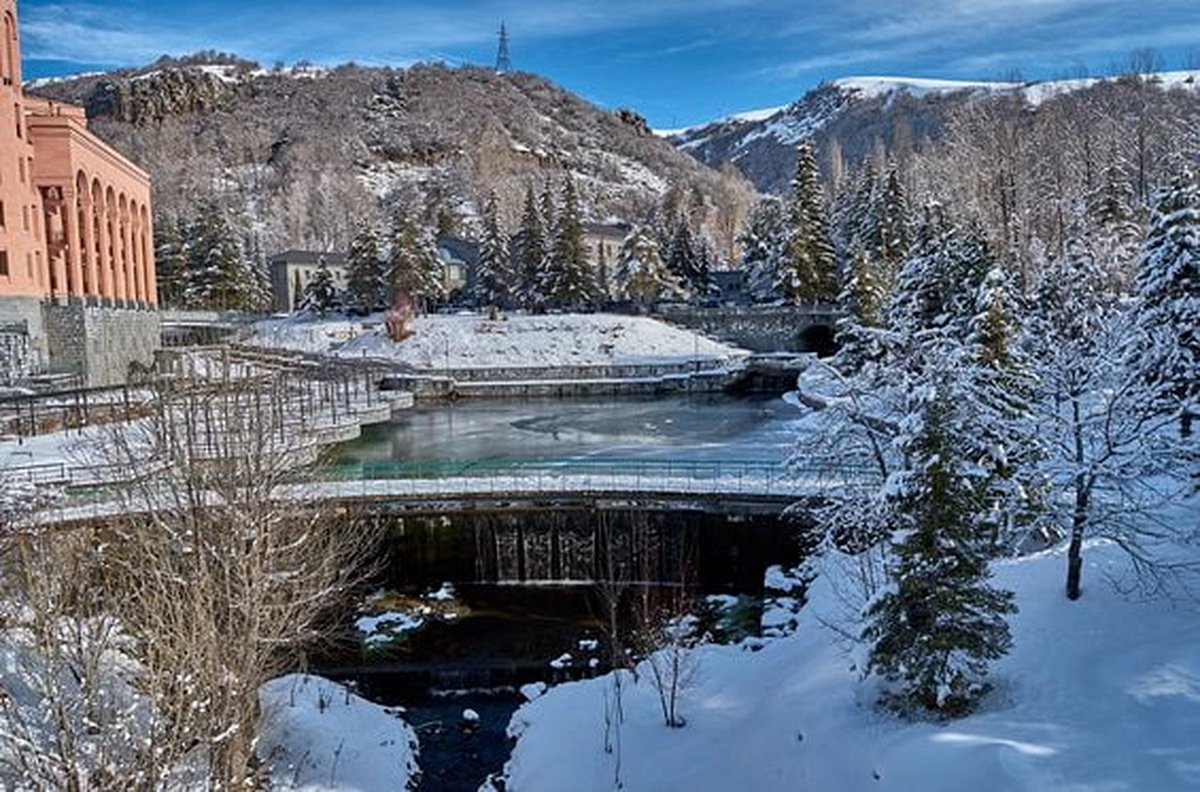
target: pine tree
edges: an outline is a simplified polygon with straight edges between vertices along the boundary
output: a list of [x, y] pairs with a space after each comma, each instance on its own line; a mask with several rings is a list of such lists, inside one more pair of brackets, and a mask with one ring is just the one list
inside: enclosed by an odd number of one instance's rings
[[751, 212], [746, 228], [739, 241], [743, 250], [742, 266], [746, 274], [747, 288], [753, 300], [759, 302], [768, 302], [777, 297], [774, 291], [775, 283], [784, 235], [783, 206], [778, 199], [767, 197], [758, 202]]
[[793, 184], [793, 196], [788, 206], [787, 217], [788, 235], [776, 282], [778, 291], [794, 302], [812, 302], [833, 301], [838, 295], [836, 258], [829, 232], [827, 212], [821, 190], [820, 177], [813, 140], [809, 138], [802, 141], [797, 150], [797, 166]]
[[1115, 294], [1125, 294], [1129, 292], [1137, 265], [1139, 248], [1145, 234], [1134, 209], [1135, 199], [1132, 185], [1118, 162], [1114, 162], [1104, 169], [1102, 186], [1090, 197], [1089, 208], [1094, 227], [1092, 248], [1106, 274], [1107, 288]]
[[584, 233], [577, 196], [573, 182], [568, 175], [564, 182], [561, 207], [556, 220], [547, 263], [543, 271], [542, 292], [550, 305], [571, 310], [578, 310], [591, 306], [598, 296], [598, 290], [590, 264], [587, 260], [583, 237]]
[[673, 277], [684, 289], [686, 294], [691, 295], [696, 294], [694, 290], [696, 275], [699, 269], [697, 252], [687, 222], [682, 218], [677, 218], [671, 235], [665, 262]]
[[945, 256], [950, 246], [952, 231], [945, 219], [942, 207], [936, 203], [926, 206], [913, 244], [898, 273], [896, 287], [889, 306], [889, 327], [908, 332], [939, 327], [946, 324], [950, 300], [946, 271]]
[[514, 274], [515, 285], [514, 292], [521, 305], [530, 310], [535, 310], [544, 302], [539, 288], [543, 263], [546, 258], [546, 236], [534, 191], [530, 185], [527, 189], [519, 230], [512, 240], [511, 247], [511, 270]]
[[155, 266], [159, 301], [163, 306], [176, 307], [183, 305], [188, 275], [188, 256], [185, 238], [185, 225], [179, 217], [166, 217], [161, 219], [154, 225], [155, 241]]
[[321, 255], [318, 259], [318, 266], [313, 276], [305, 287], [303, 299], [301, 305], [302, 310], [316, 313], [322, 316], [336, 308], [339, 302], [336, 287], [325, 257]]
[[188, 230], [188, 264], [184, 300], [188, 307], [230, 310], [245, 308], [248, 284], [245, 278], [240, 245], [222, 210], [215, 202], [206, 202]]
[[367, 223], [362, 223], [359, 227], [352, 240], [348, 255], [347, 266], [347, 298], [348, 308], [360, 314], [369, 314], [385, 307], [387, 303], [386, 296], [386, 281], [383, 263], [381, 259], [379, 237], [374, 227]]
[[395, 298], [407, 298], [415, 305], [428, 307], [441, 293], [442, 289], [440, 274], [441, 264], [431, 237], [402, 208], [397, 214], [391, 242], [388, 277], [391, 290]]
[[1022, 340], [1022, 328], [1027, 325], [1011, 276], [995, 264], [979, 289], [966, 343], [968, 365], [961, 372], [977, 414], [969, 444], [973, 458], [988, 477], [985, 496], [992, 522], [993, 546], [997, 553], [1017, 552], [1033, 534], [1045, 539], [1047, 514], [1045, 496], [1047, 488], [1039, 467], [1046, 454], [1043, 428], [1034, 420], [1035, 369]]
[[716, 256], [712, 242], [709, 238], [701, 236], [698, 241], [697, 249], [696, 268], [691, 289], [694, 300], [701, 301], [715, 290], [711, 275]]
[[1190, 173], [1184, 172], [1163, 194], [1156, 207], [1151, 230], [1144, 245], [1137, 276], [1136, 318], [1140, 333], [1133, 346], [1132, 369], [1154, 389], [1162, 412], [1179, 415], [1181, 436], [1190, 437], [1194, 417], [1200, 413], [1200, 188]]
[[876, 255], [882, 264], [881, 268], [885, 289], [889, 290], [893, 285], [901, 264], [908, 251], [910, 243], [908, 207], [905, 193], [897, 165], [889, 161], [886, 180], [875, 207], [875, 214], [878, 219], [879, 235], [879, 245]]
[[1011, 593], [988, 586], [990, 538], [979, 517], [986, 512], [974, 465], [961, 444], [969, 406], [962, 403], [950, 381], [952, 376], [946, 369], [934, 373], [928, 385], [911, 393], [908, 418], [898, 443], [906, 461], [886, 487], [888, 519], [896, 531], [892, 547], [894, 558], [889, 570], [895, 588], [878, 597], [865, 611], [869, 622], [863, 634], [870, 643], [868, 669], [902, 685], [900, 691], [889, 694], [886, 701], [903, 709], [917, 706], [948, 716], [963, 715], [987, 689], [984, 683], [988, 662], [1004, 655], [1012, 644], [1005, 616], [1015, 611]]
[[616, 278], [620, 297], [632, 301], [644, 310], [664, 296], [679, 296], [684, 292], [661, 257], [654, 233], [647, 227], [641, 226], [633, 229], [623, 241], [616, 266]]
[[948, 328], [961, 340], [966, 338], [970, 323], [976, 314], [976, 301], [981, 287], [994, 262], [982, 231], [973, 223], [964, 229], [955, 225], [939, 204], [931, 204], [925, 208], [924, 216], [908, 254], [901, 265], [890, 308], [890, 319], [893, 326], [905, 325], [911, 328]]
[[270, 311], [273, 301], [273, 292], [270, 267], [257, 234], [250, 238], [243, 260], [244, 274], [247, 285], [244, 310], [259, 312]]
[[853, 323], [863, 327], [878, 327], [882, 325], [886, 298], [886, 291], [880, 275], [867, 251], [860, 247], [855, 247], [850, 253], [847, 274], [843, 291], [839, 298], [840, 303]]
[[493, 190], [485, 204], [483, 214], [483, 237], [473, 287], [475, 304], [481, 307], [506, 308], [512, 304], [513, 280], [509, 267], [508, 243], [500, 227], [497, 196]]

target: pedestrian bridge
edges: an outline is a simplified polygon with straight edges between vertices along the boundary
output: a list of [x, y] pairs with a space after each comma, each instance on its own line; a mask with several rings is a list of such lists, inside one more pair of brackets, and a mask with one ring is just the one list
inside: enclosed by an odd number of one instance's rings
[[578, 458], [574, 459], [486, 459], [463, 462], [409, 462], [375, 461], [344, 463], [332, 467], [309, 470], [289, 488], [298, 497], [344, 501], [384, 501], [413, 505], [459, 501], [536, 501], [574, 499], [698, 501], [739, 501], [777, 507], [805, 498], [818, 497], [841, 488], [866, 472], [820, 469], [760, 460], [697, 460]]
[[[329, 466], [315, 466], [297, 472], [279, 491], [279, 497], [314, 503], [332, 503], [353, 508], [426, 512], [451, 511], [466, 508], [523, 508], [559, 504], [587, 507], [615, 503], [664, 508], [692, 507], [714, 511], [757, 513], [777, 513], [789, 505], [834, 493], [869, 474], [865, 470], [827, 469], [762, 460], [693, 460], [581, 458], [577, 459], [488, 459], [465, 462], [401, 462], [385, 461], [345, 462]], [[99, 519], [116, 514], [123, 507], [101, 490], [91, 490], [86, 499], [65, 504], [42, 517], [51, 522]]]

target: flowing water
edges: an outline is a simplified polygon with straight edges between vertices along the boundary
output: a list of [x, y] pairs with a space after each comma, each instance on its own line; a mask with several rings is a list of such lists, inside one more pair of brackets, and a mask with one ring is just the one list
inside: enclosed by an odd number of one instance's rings
[[[622, 601], [620, 622], [634, 625], [635, 604], [686, 593], [698, 604], [706, 594], [741, 595], [750, 602], [761, 596], [763, 572], [768, 565], [799, 560], [798, 525], [777, 515], [722, 513], [719, 504], [703, 510], [612, 505], [601, 510], [580, 508], [469, 509], [440, 515], [388, 514], [387, 565], [378, 585], [419, 599], [445, 582], [453, 583], [452, 617], [428, 619], [425, 626], [380, 650], [355, 649], [327, 659], [324, 674], [352, 682], [369, 700], [404, 708], [421, 741], [422, 790], [476, 790], [489, 774], [500, 772], [511, 748], [504, 729], [521, 700], [517, 688], [530, 682], [554, 683], [602, 673], [608, 665], [604, 626], [608, 609], [592, 580], [612, 574], [633, 583]], [[482, 460], [569, 459], [779, 462], [791, 452], [796, 411], [780, 399], [704, 395], [653, 399], [512, 402], [486, 401], [420, 406], [342, 446], [340, 462], [463, 462]], [[466, 708], [479, 715], [477, 724], [462, 720]], [[572, 656], [566, 663], [552, 663], [566, 653]], [[758, 624], [752, 606], [747, 624]]]

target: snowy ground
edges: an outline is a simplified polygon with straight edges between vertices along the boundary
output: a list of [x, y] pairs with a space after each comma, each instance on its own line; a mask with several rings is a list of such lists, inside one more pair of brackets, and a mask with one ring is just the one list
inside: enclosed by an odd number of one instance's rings
[[[1183, 790], [1200, 788], [1200, 617], [1195, 608], [1124, 600], [1103, 578], [1127, 570], [1124, 555], [1109, 545], [1086, 551], [1085, 598], [1072, 604], [1062, 594], [1066, 561], [1056, 552], [999, 565], [997, 583], [1016, 590], [1021, 611], [1012, 621], [1015, 649], [994, 667], [995, 692], [976, 715], [948, 723], [905, 723], [872, 708], [876, 689], [855, 670], [854, 659], [839, 650], [834, 634], [816, 620], [839, 606], [826, 579], [815, 584], [795, 635], [762, 644], [703, 648], [696, 686], [684, 700], [685, 729], [666, 729], [653, 689], [644, 681], [626, 688], [621, 779], [628, 790], [947, 790]], [[508, 767], [510, 791], [613, 789], [615, 756], [601, 751], [606, 677], [558, 686], [520, 708], [509, 729], [520, 738]]]
[[263, 712], [263, 729], [257, 753], [268, 764], [272, 790], [306, 792], [369, 792], [408, 789], [416, 776], [418, 743], [415, 733], [397, 714], [355, 695], [343, 686], [318, 677], [295, 674], [271, 680], [259, 691]]
[[341, 318], [320, 319], [302, 315], [258, 322], [248, 343], [264, 347], [333, 354], [345, 358], [375, 358], [406, 364], [418, 369], [521, 368], [661, 364], [695, 360], [720, 361], [745, 356], [746, 352], [649, 318], [599, 314], [566, 314], [534, 316], [514, 315], [496, 322], [477, 315], [427, 316], [414, 319], [411, 337], [399, 343], [390, 340], [379, 316], [360, 321]]

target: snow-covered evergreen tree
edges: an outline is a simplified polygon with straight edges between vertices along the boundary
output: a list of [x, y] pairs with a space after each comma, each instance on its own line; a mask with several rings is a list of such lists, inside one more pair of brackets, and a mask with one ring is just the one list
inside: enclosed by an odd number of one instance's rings
[[787, 208], [787, 236], [776, 277], [777, 290], [794, 302], [830, 302], [837, 298], [838, 286], [836, 258], [829, 230], [829, 223], [821, 186], [814, 142], [808, 137], [798, 146], [796, 173], [792, 183], [793, 194]]
[[515, 284], [515, 294], [520, 304], [528, 310], [535, 310], [544, 302], [540, 289], [543, 263], [547, 258], [545, 229], [534, 192], [531, 186], [527, 188], [519, 230], [511, 242], [511, 270], [514, 274]]
[[889, 310], [891, 325], [921, 328], [951, 328], [959, 339], [965, 338], [969, 324], [976, 314], [976, 303], [980, 288], [994, 265], [986, 240], [978, 227], [970, 223], [965, 229], [956, 225], [939, 204], [931, 204], [925, 208], [923, 220], [919, 225], [908, 255], [901, 265]]
[[867, 251], [861, 248], [854, 248], [850, 254], [844, 288], [839, 301], [855, 324], [867, 327], [877, 327], [882, 324], [887, 296], [887, 292], [881, 276]]
[[685, 219], [677, 218], [672, 231], [666, 253], [665, 262], [674, 279], [683, 287], [688, 295], [695, 295], [699, 273], [699, 255], [689, 227]]
[[159, 303], [164, 306], [175, 307], [183, 305], [188, 277], [188, 256], [186, 238], [186, 225], [177, 217], [160, 218], [154, 227], [155, 243], [155, 266]]
[[1091, 247], [1106, 276], [1106, 288], [1117, 294], [1125, 294], [1130, 291], [1138, 260], [1139, 249], [1145, 233], [1135, 208], [1135, 198], [1132, 185], [1118, 161], [1105, 168], [1100, 188], [1090, 197], [1090, 214], [1094, 229], [1091, 234]]
[[1155, 388], [1160, 410], [1179, 416], [1181, 435], [1189, 436], [1194, 418], [1200, 414], [1200, 189], [1191, 173], [1183, 173], [1163, 194], [1157, 204], [1150, 233], [1144, 245], [1137, 276], [1137, 322], [1140, 332], [1134, 346], [1133, 368]]
[[203, 204], [188, 232], [188, 263], [184, 302], [189, 307], [215, 309], [236, 310], [245, 308], [250, 285], [243, 262], [241, 247], [236, 236], [223, 211], [214, 201]]
[[587, 259], [584, 242], [584, 232], [577, 193], [572, 179], [568, 176], [564, 181], [561, 203], [556, 219], [546, 264], [543, 270], [541, 290], [549, 305], [567, 310], [579, 310], [591, 306], [598, 297], [598, 289], [592, 269]]
[[994, 551], [998, 553], [1016, 553], [1034, 541], [1045, 542], [1053, 535], [1047, 528], [1046, 484], [1041, 465], [1047, 453], [1044, 429], [1035, 419], [1036, 363], [1030, 358], [1023, 328], [1028, 325], [1011, 276], [997, 265], [986, 275], [976, 297], [975, 315], [968, 324], [966, 351], [969, 364], [961, 371], [979, 419], [971, 439], [972, 457], [989, 476], [986, 495], [993, 522]]
[[631, 301], [644, 310], [660, 299], [681, 296], [684, 292], [660, 255], [657, 241], [652, 230], [644, 226], [634, 228], [623, 241], [616, 265], [616, 279], [620, 297]]
[[979, 470], [963, 441], [971, 431], [971, 405], [963, 401], [945, 357], [926, 385], [911, 392], [907, 414], [897, 441], [905, 462], [888, 483], [885, 499], [889, 520], [894, 529], [890, 573], [894, 584], [866, 608], [868, 623], [863, 635], [870, 643], [868, 669], [900, 684], [900, 689], [889, 694], [889, 702], [904, 708], [918, 706], [950, 717], [966, 713], [987, 688], [984, 680], [989, 662], [1003, 656], [1012, 644], [1005, 616], [1015, 611], [1011, 594], [988, 585], [991, 538]]
[[301, 305], [302, 310], [324, 315], [336, 309], [340, 302], [337, 288], [327, 262], [324, 256], [320, 256], [313, 276], [305, 286], [303, 299]]
[[508, 242], [500, 226], [497, 196], [493, 190], [485, 204], [483, 214], [483, 234], [473, 287], [473, 295], [476, 305], [481, 307], [506, 308], [513, 304], [513, 278], [510, 270]]
[[244, 274], [247, 282], [247, 291], [243, 310], [254, 312], [269, 312], [273, 304], [273, 289], [269, 262], [258, 235], [254, 234], [247, 240], [242, 261]]
[[742, 248], [742, 267], [745, 271], [747, 287], [752, 299], [758, 302], [768, 302], [781, 297], [775, 290], [776, 280], [785, 232], [784, 225], [784, 207], [778, 199], [765, 196], [751, 211], [745, 230], [739, 240]]
[[381, 256], [379, 235], [370, 223], [363, 223], [357, 230], [351, 243], [347, 259], [347, 308], [361, 314], [369, 314], [387, 306], [385, 267]]
[[415, 305], [427, 307], [442, 293], [441, 265], [432, 237], [402, 208], [397, 214], [390, 247], [388, 276], [393, 298], [407, 297]]
[[885, 288], [891, 289], [902, 261], [908, 252], [910, 243], [909, 225], [910, 221], [907, 200], [896, 162], [889, 162], [885, 181], [873, 207], [879, 232], [878, 245], [875, 255], [879, 262]]

